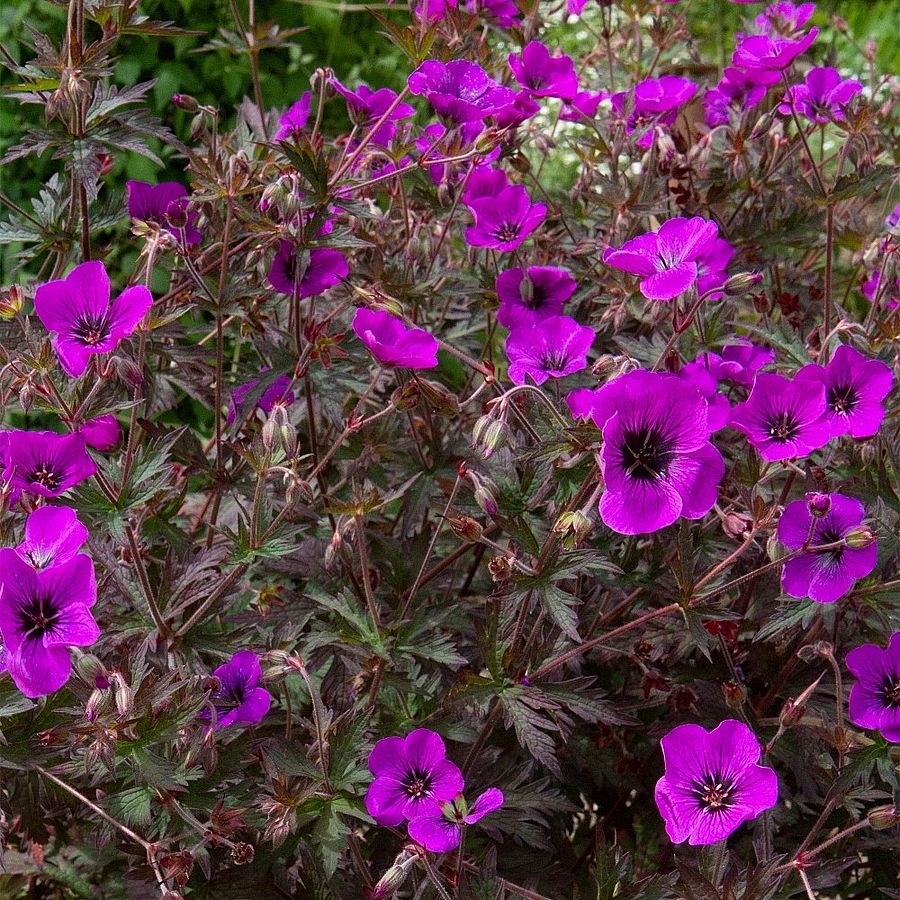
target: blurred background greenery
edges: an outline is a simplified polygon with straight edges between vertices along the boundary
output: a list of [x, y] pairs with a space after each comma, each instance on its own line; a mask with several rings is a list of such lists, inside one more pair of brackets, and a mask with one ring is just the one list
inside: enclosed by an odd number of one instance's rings
[[[228, 117], [243, 96], [253, 94], [246, 57], [232, 51], [222, 33], [234, 28], [228, 0], [144, 0], [139, 11], [155, 20], [170, 20], [180, 27], [202, 32], [202, 36], [172, 37], [129, 36], [123, 39], [114, 81], [125, 85], [156, 78], [150, 101], [155, 112], [184, 139], [192, 116], [171, 106], [170, 97], [177, 92], [192, 94], [202, 102], [218, 105]], [[257, 21], [276, 23], [281, 29], [302, 28], [286, 45], [261, 54], [261, 87], [268, 106], [285, 108], [309, 87], [309, 76], [317, 66], [330, 66], [343, 81], [399, 88], [405, 80], [408, 66], [398, 50], [379, 33], [380, 27], [361, 0], [343, 3], [326, 0], [257, 0]], [[865, 74], [864, 50], [867, 39], [876, 41], [879, 69], [896, 73], [900, 59], [900, 3], [895, 0], [820, 0], [814, 21], [824, 30], [816, 48], [826, 57], [834, 40], [841, 40], [840, 67], [848, 74]], [[26, 62], [31, 55], [29, 27], [59, 40], [65, 28], [65, 3], [46, 0], [6, 0], [0, 4], [0, 43], [16, 62]], [[724, 0], [689, 0], [692, 31], [706, 60], [724, 62], [743, 17], [764, 7], [736, 5]], [[12, 201], [26, 205], [60, 164], [46, 156], [40, 160], [29, 158], [0, 167], [0, 187]], [[170, 148], [156, 147], [168, 164], [165, 172], [143, 157], [130, 153], [116, 160], [107, 182], [123, 190], [125, 178], [156, 181], [179, 177], [180, 165]], [[0, 156], [30, 128], [42, 122], [42, 109], [0, 96]], [[0, 284], [11, 277], [15, 245], [0, 246]], [[410, 20], [405, 4], [369, 4], [399, 21]], [[576, 25], [558, 25], [552, 29], [554, 38], [567, 47], [576, 37]], [[851, 51], [830, 22], [836, 13], [848, 23]], [[12, 73], [0, 68], [0, 84], [8, 86], [17, 82]], [[340, 116], [338, 104], [329, 104], [329, 115]], [[245, 15], [247, 0], [239, 0]]]

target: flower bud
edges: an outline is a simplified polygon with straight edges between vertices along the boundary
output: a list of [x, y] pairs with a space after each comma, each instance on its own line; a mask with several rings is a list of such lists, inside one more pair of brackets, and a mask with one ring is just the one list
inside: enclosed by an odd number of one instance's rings
[[746, 515], [732, 512], [727, 514], [723, 517], [722, 524], [723, 531], [731, 538], [738, 538], [742, 537], [750, 531], [752, 527], [752, 519]]
[[872, 545], [877, 540], [871, 529], [866, 526], [856, 526], [845, 535], [844, 540], [847, 546], [852, 549], [864, 549]]
[[409, 410], [416, 407], [420, 398], [420, 391], [417, 379], [410, 379], [405, 383], [398, 387], [391, 395], [391, 404], [397, 409], [403, 411]]
[[498, 511], [498, 503], [499, 491], [492, 481], [479, 477], [476, 483], [474, 494], [475, 501], [482, 510], [492, 517], [496, 516]]
[[509, 431], [508, 427], [504, 421], [499, 419], [494, 419], [485, 429], [481, 440], [482, 456], [485, 459], [489, 458], [496, 450], [504, 446], [507, 442], [509, 435]]
[[140, 366], [134, 361], [130, 359], [122, 357], [115, 357], [114, 365], [117, 376], [132, 387], [138, 387], [142, 385], [143, 381], [143, 374]]
[[236, 842], [232, 848], [231, 855], [233, 861], [237, 866], [247, 865], [253, 862], [255, 854], [254, 848], [251, 844], [244, 842]]
[[792, 699], [788, 699], [783, 706], [779, 716], [779, 723], [785, 727], [790, 727], [799, 723], [806, 711], [806, 706]]
[[92, 692], [85, 706], [85, 715], [89, 722], [94, 722], [97, 718], [106, 698], [106, 692], [95, 688]]
[[488, 563], [488, 570], [491, 575], [493, 582], [500, 583], [509, 579], [511, 574], [511, 565], [508, 559], [502, 556], [498, 556], [492, 558]]
[[552, 528], [555, 533], [563, 535], [563, 546], [567, 549], [572, 549], [580, 543], [593, 528], [591, 521], [582, 511], [574, 511], [561, 514], [557, 519]]
[[191, 95], [179, 93], [174, 93], [171, 98], [172, 104], [178, 108], [190, 112], [197, 112], [200, 107], [198, 101]]
[[733, 709], [738, 709], [743, 705], [747, 696], [746, 688], [734, 681], [729, 681], [722, 685], [723, 696], [727, 705]]
[[395, 859], [394, 862], [377, 883], [373, 890], [373, 900], [385, 900], [393, 895], [406, 882], [411, 865], [416, 860], [416, 855], [404, 849]]
[[722, 288], [725, 295], [729, 297], [738, 297], [751, 291], [762, 281], [762, 274], [758, 272], [751, 272], [747, 273], [739, 273], [732, 276], [727, 279]]
[[280, 429], [273, 417], [270, 415], [266, 420], [261, 431], [261, 440], [264, 448], [269, 454], [273, 453], [278, 445], [278, 441], [280, 434]]
[[831, 496], [829, 494], [816, 492], [808, 492], [805, 494], [810, 514], [816, 518], [821, 518], [827, 515], [831, 508], [832, 504]]
[[174, 228], [183, 228], [187, 225], [188, 219], [188, 201], [184, 198], [179, 198], [169, 202], [166, 207], [165, 216], [170, 225]]
[[884, 805], [871, 809], [867, 815], [867, 819], [870, 826], [877, 830], [882, 830], [890, 828], [900, 824], [900, 807], [889, 805]]
[[423, 397], [432, 409], [440, 415], [446, 417], [455, 417], [459, 412], [459, 402], [457, 397], [441, 384], [422, 378], [418, 378], [419, 388]]
[[22, 310], [24, 297], [22, 289], [19, 285], [13, 285], [0, 291], [0, 319], [9, 319], [13, 318]]
[[467, 516], [450, 517], [448, 519], [451, 529], [456, 536], [465, 541], [472, 542], [477, 542], [483, 534], [483, 527], [475, 520]]
[[134, 701], [134, 693], [121, 674], [117, 672], [110, 674], [110, 680], [114, 688], [114, 697], [117, 710], [120, 716], [127, 717], [132, 713]]
[[291, 459], [296, 457], [298, 446], [297, 432], [293, 425], [288, 423], [280, 427], [280, 436], [281, 444], [287, 457]]
[[19, 401], [23, 412], [27, 414], [32, 406], [34, 399], [34, 388], [30, 382], [26, 382], [19, 391]]
[[109, 678], [107, 670], [100, 659], [90, 653], [82, 653], [75, 662], [75, 669], [78, 676], [88, 686], [102, 689], [109, 686]]

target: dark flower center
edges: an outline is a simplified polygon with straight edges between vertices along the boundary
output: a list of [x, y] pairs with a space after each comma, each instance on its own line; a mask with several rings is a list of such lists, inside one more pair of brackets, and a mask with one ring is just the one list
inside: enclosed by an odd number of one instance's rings
[[51, 491], [59, 490], [61, 483], [61, 478], [60, 474], [53, 470], [47, 462], [34, 469], [28, 476], [29, 483], [36, 483]]
[[895, 709], [900, 708], [900, 674], [892, 677], [888, 676], [885, 680], [882, 690], [888, 707]]
[[545, 80], [543, 76], [539, 74], [534, 73], [527, 76], [526, 81], [527, 87], [533, 90], [539, 90], [543, 88], [545, 84]]
[[60, 611], [53, 606], [51, 598], [45, 595], [39, 594], [29, 598], [23, 606], [19, 607], [16, 614], [20, 630], [24, 638], [37, 639], [54, 630], [59, 620]]
[[71, 335], [86, 346], [93, 346], [102, 342], [109, 337], [109, 317], [107, 313], [100, 317], [85, 315], [78, 316]]
[[546, 293], [542, 288], [532, 285], [531, 297], [523, 297], [523, 305], [530, 310], [539, 310], [545, 305], [547, 298]]
[[770, 419], [767, 425], [768, 435], [775, 440], [785, 442], [789, 441], [796, 437], [800, 430], [800, 426], [795, 415], [790, 411], [783, 411], [776, 416]]
[[432, 783], [432, 779], [430, 773], [417, 769], [409, 772], [404, 787], [407, 793], [411, 799], [419, 799], [430, 794]]
[[852, 412], [859, 402], [859, 395], [856, 389], [851, 385], [841, 385], [829, 388], [826, 393], [826, 402], [829, 409], [838, 414], [846, 414]]
[[510, 222], [499, 225], [496, 229], [494, 235], [498, 241], [507, 242], [515, 240], [518, 237], [521, 227], [519, 223]]
[[544, 352], [540, 359], [541, 368], [550, 371], [560, 371], [564, 369], [568, 362], [568, 357], [565, 351], [561, 349], [551, 349]]
[[625, 432], [622, 450], [623, 461], [627, 474], [640, 481], [653, 481], [665, 476], [668, 467], [675, 458], [676, 454], [673, 450], [671, 441], [665, 439], [657, 428], [646, 428], [638, 431]]
[[714, 813], [729, 810], [735, 804], [735, 785], [733, 780], [713, 774], [709, 776], [703, 781], [694, 782], [692, 790], [700, 807], [707, 812]]

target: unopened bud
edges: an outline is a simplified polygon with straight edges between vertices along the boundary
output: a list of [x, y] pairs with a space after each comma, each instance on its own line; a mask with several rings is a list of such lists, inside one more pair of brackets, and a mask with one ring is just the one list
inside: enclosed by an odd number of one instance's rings
[[298, 442], [296, 428], [292, 425], [288, 423], [280, 427], [280, 438], [283, 449], [286, 455], [290, 459], [295, 458], [298, 450]]
[[118, 377], [133, 387], [139, 387], [143, 382], [143, 374], [140, 366], [131, 359], [122, 357], [115, 357], [115, 370]]
[[105, 688], [109, 686], [109, 678], [107, 670], [101, 660], [92, 654], [84, 653], [79, 656], [75, 663], [75, 669], [77, 674], [85, 684], [91, 687], [101, 688]]
[[849, 548], [857, 550], [866, 548], [872, 545], [877, 540], [871, 529], [866, 526], [857, 526], [849, 531], [844, 538], [846, 544]]
[[171, 103], [178, 108], [190, 112], [195, 112], [199, 110], [199, 103], [193, 96], [186, 94], [176, 93], [171, 96]]
[[723, 530], [729, 537], [736, 538], [742, 537], [750, 531], [752, 527], [752, 519], [746, 515], [732, 512], [727, 514], [723, 517], [722, 524]]
[[483, 531], [482, 526], [475, 520], [467, 516], [452, 517], [447, 519], [454, 534], [461, 539], [470, 542], [476, 542], [481, 538]]
[[134, 697], [134, 693], [123, 677], [120, 673], [113, 673], [110, 677], [111, 682], [114, 686], [114, 697], [117, 710], [120, 716], [125, 717], [129, 716], [133, 709]]
[[393, 895], [404, 884], [407, 879], [410, 868], [415, 860], [417, 855], [404, 850], [395, 858], [394, 862], [377, 883], [373, 890], [373, 900], [385, 900]]
[[481, 440], [482, 454], [483, 458], [487, 459], [497, 450], [506, 444], [509, 436], [509, 431], [508, 427], [504, 421], [499, 419], [494, 419], [485, 429]]
[[10, 319], [16, 316], [22, 310], [24, 297], [22, 289], [19, 285], [13, 285], [0, 291], [0, 319]]
[[433, 410], [443, 417], [455, 417], [459, 412], [459, 402], [457, 397], [441, 384], [421, 378], [418, 381], [422, 396]]
[[832, 503], [831, 497], [828, 493], [808, 492], [805, 495], [810, 513], [814, 517], [821, 518], [827, 515], [831, 509]]
[[475, 501], [482, 510], [492, 517], [496, 516], [498, 512], [497, 497], [497, 492], [495, 487], [489, 483], [481, 483], [476, 488], [474, 494]]
[[867, 819], [870, 826], [877, 830], [882, 830], [890, 828], [900, 824], [900, 807], [889, 805], [884, 805], [871, 809], [867, 815]]
[[34, 389], [30, 382], [26, 382], [19, 391], [19, 401], [24, 413], [28, 413], [34, 401]]
[[403, 411], [410, 410], [417, 406], [420, 396], [418, 381], [414, 379], [410, 379], [405, 383], [398, 387], [391, 395], [391, 404], [397, 409]]
[[165, 216], [170, 225], [175, 229], [183, 228], [187, 225], [188, 219], [188, 201], [184, 198], [179, 198], [169, 202], [166, 207]]
[[261, 440], [264, 448], [269, 454], [273, 453], [278, 445], [280, 434], [280, 429], [271, 414], [266, 420], [262, 428], [261, 435]]
[[722, 685], [723, 696], [727, 705], [733, 709], [741, 708], [746, 700], [747, 694], [746, 689], [736, 681], [729, 681]]
[[751, 291], [762, 281], [762, 274], [758, 272], [752, 272], [748, 273], [739, 273], [734, 275], [727, 279], [722, 288], [725, 295], [731, 297], [738, 297]]
[[89, 722], [94, 722], [98, 716], [106, 698], [106, 692], [95, 688], [92, 692], [85, 706], [85, 715]]

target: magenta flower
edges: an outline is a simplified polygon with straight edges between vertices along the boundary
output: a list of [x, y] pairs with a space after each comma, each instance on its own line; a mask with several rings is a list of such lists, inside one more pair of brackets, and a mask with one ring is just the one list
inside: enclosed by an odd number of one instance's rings
[[[862, 286], [862, 294], [873, 304], [879, 296], [880, 278], [880, 273], [876, 270]], [[900, 276], [891, 282], [892, 291], [889, 287], [887, 293], [887, 305], [889, 309], [894, 309], [900, 306]]]
[[437, 353], [440, 344], [431, 334], [421, 329], [408, 329], [401, 320], [384, 311], [372, 310], [360, 307], [355, 314], [353, 325], [354, 332], [378, 362], [385, 366], [397, 366], [412, 369], [428, 369], [438, 366]]
[[525, 91], [514, 92], [513, 102], [499, 111], [495, 116], [496, 128], [501, 129], [510, 129], [515, 128], [536, 115], [540, 110], [540, 105]]
[[101, 452], [106, 452], [112, 450], [122, 441], [122, 430], [117, 420], [113, 414], [108, 414], [97, 417], [86, 422], [77, 430], [84, 438], [87, 445]]
[[532, 232], [545, 220], [546, 206], [541, 203], [532, 203], [525, 188], [520, 185], [513, 185], [506, 188], [493, 197], [482, 197], [468, 204], [476, 223], [465, 231], [466, 240], [471, 246], [488, 248], [500, 251], [509, 251], [517, 249]]
[[774, 350], [756, 345], [745, 339], [740, 339], [735, 342], [724, 346], [721, 355], [721, 373], [716, 376], [720, 380], [726, 380], [738, 385], [748, 388], [752, 387], [757, 372], [763, 367], [773, 362], [775, 358]]
[[425, 19], [427, 22], [432, 23], [443, 21], [446, 16], [448, 9], [457, 8], [457, 0], [419, 0], [414, 10], [415, 17], [420, 20]]
[[893, 632], [885, 649], [873, 644], [865, 644], [849, 652], [846, 658], [847, 667], [857, 679], [850, 692], [849, 701], [849, 719], [860, 727], [880, 731], [884, 739], [892, 743], [900, 743], [900, 632]]
[[61, 435], [52, 432], [15, 430], [0, 434], [0, 447], [3, 463], [3, 478], [12, 485], [14, 502], [24, 491], [33, 495], [50, 498], [57, 497], [95, 473], [96, 465], [86, 451], [86, 442], [84, 436], [76, 433]]
[[[291, 406], [296, 400], [295, 394], [291, 391], [292, 379], [287, 375], [282, 374], [276, 377], [274, 381], [266, 388], [257, 401], [255, 407], [268, 415], [277, 403], [286, 408]], [[232, 392], [225, 424], [231, 425], [238, 417], [243, 418], [247, 412], [245, 408], [247, 395], [256, 389], [260, 384], [260, 379], [253, 379], [236, 388]]]
[[464, 804], [454, 803], [449, 810], [443, 809], [436, 804], [409, 822], [408, 831], [410, 837], [431, 852], [447, 852], [456, 848], [460, 843], [463, 825], [475, 824], [488, 814], [497, 810], [503, 805], [504, 797], [498, 788], [489, 788], [478, 797], [471, 808], [467, 810]]
[[464, 788], [464, 779], [458, 767], [447, 759], [445, 746], [439, 734], [427, 729], [416, 729], [404, 738], [390, 737], [378, 741], [369, 755], [368, 766], [375, 777], [367, 792], [365, 804], [370, 815], [382, 826], [397, 826], [405, 819], [411, 820], [440, 809], [440, 804], [453, 800]]
[[195, 209], [187, 212], [187, 221], [183, 228], [175, 228], [168, 218], [169, 205], [176, 201], [184, 200], [189, 197], [189, 193], [185, 187], [177, 182], [164, 182], [156, 185], [134, 180], [127, 180], [126, 185], [128, 214], [132, 219], [152, 223], [167, 230], [177, 238], [184, 234], [184, 242], [188, 245], [195, 245], [201, 242], [202, 234], [193, 224], [199, 215]]
[[524, 384], [529, 374], [536, 385], [541, 385], [549, 378], [560, 378], [583, 369], [587, 366], [587, 355], [596, 337], [594, 330], [587, 326], [581, 326], [575, 320], [565, 316], [552, 316], [539, 321], [535, 326], [515, 328], [507, 338], [505, 347], [509, 363], [509, 377], [516, 384]]
[[687, 841], [692, 846], [714, 844], [727, 838], [744, 822], [751, 820], [777, 803], [778, 793], [777, 777], [772, 769], [758, 765], [762, 749], [752, 731], [740, 721], [727, 719], [710, 732], [696, 724], [680, 725], [664, 736], [661, 743], [665, 764], [665, 773], [656, 784], [655, 799], [670, 839], [675, 843]]
[[731, 407], [727, 397], [718, 392], [718, 382], [704, 361], [700, 359], [685, 365], [676, 373], [678, 377], [694, 387], [707, 403], [707, 424], [711, 434], [727, 426], [730, 417]]
[[765, 11], [757, 16], [754, 21], [757, 32], [764, 34], [788, 36], [799, 30], [805, 25], [815, 12], [815, 4], [810, 2], [797, 5], [790, 2], [777, 2], [768, 6]]
[[[251, 650], [242, 650], [234, 654], [228, 662], [216, 668], [212, 674], [219, 680], [220, 686], [212, 693], [211, 700], [216, 710], [216, 728], [224, 728], [234, 725], [255, 725], [262, 721], [270, 708], [271, 696], [267, 690], [258, 686], [262, 674], [258, 656]], [[212, 718], [208, 710], [200, 718], [207, 719]]]
[[853, 97], [862, 91], [861, 83], [853, 79], [843, 80], [836, 69], [828, 67], [816, 67], [806, 73], [804, 84], [790, 86], [778, 109], [782, 115], [791, 115], [792, 109], [813, 122], [823, 124], [835, 120], [844, 121], [844, 109]]
[[323, 293], [336, 285], [348, 275], [349, 269], [345, 258], [338, 250], [320, 247], [304, 250], [297, 248], [289, 241], [281, 241], [268, 275], [269, 284], [282, 293], [293, 295], [301, 299]]
[[587, 388], [578, 388], [568, 393], [564, 399], [570, 411], [571, 416], [576, 423], [583, 423], [591, 420], [593, 409], [594, 399], [597, 392], [595, 390]]
[[297, 133], [302, 132], [306, 125], [310, 114], [311, 102], [311, 91], [305, 91], [297, 101], [291, 105], [279, 119], [279, 127], [273, 138], [274, 142], [288, 141]]
[[524, 326], [534, 326], [544, 319], [561, 315], [564, 304], [573, 295], [577, 286], [575, 280], [567, 270], [550, 266], [530, 266], [526, 269], [514, 268], [505, 270], [496, 278], [496, 289], [500, 305], [497, 314], [497, 321], [506, 328], [512, 329]]
[[735, 406], [732, 411], [730, 424], [745, 434], [764, 460], [768, 462], [803, 457], [826, 444], [831, 436], [831, 426], [826, 416], [825, 387], [806, 378], [791, 381], [774, 373], [762, 373], [757, 375], [748, 400]]
[[765, 97], [769, 86], [781, 80], [780, 72], [776, 70], [753, 69], [743, 70], [732, 67], [725, 67], [722, 78], [716, 87], [706, 92], [703, 98], [706, 122], [711, 127], [728, 123], [730, 109], [735, 106], [742, 110], [749, 110], [757, 106]]
[[796, 374], [798, 379], [807, 378], [825, 385], [826, 418], [831, 426], [831, 437], [837, 437], [848, 434], [855, 438], [868, 438], [877, 434], [884, 416], [883, 400], [891, 390], [893, 379], [891, 369], [881, 361], [867, 358], [850, 346], [841, 344], [827, 366], [807, 365]]
[[639, 132], [638, 147], [649, 147], [653, 141], [655, 126], [662, 126], [667, 128], [675, 122], [681, 107], [691, 100], [698, 89], [698, 85], [691, 81], [677, 76], [666, 75], [656, 79], [647, 79], [637, 84], [632, 92], [621, 92], [612, 96], [613, 111], [622, 116], [626, 111], [630, 100], [630, 111], [626, 119], [626, 133]]
[[518, 83], [533, 97], [553, 97], [566, 100], [572, 100], [578, 92], [578, 80], [573, 61], [568, 55], [552, 56], [545, 45], [538, 41], [532, 41], [518, 54], [510, 54], [508, 58], [509, 65]]
[[478, 12], [489, 21], [501, 28], [512, 28], [519, 24], [522, 18], [522, 13], [513, 0], [467, 0], [466, 7], [469, 12], [474, 13]]
[[710, 293], [723, 285], [728, 278], [727, 268], [736, 251], [734, 247], [726, 240], [722, 238], [718, 238], [696, 259], [698, 272], [697, 289], [698, 295], [710, 294], [710, 299], [719, 299], [724, 295], [720, 292], [716, 293]]
[[698, 391], [686, 382], [672, 375], [635, 370], [612, 380], [595, 392], [592, 405], [592, 417], [603, 436], [600, 464], [606, 488], [599, 505], [601, 520], [619, 534], [638, 534], [654, 532], [673, 523], [679, 518], [699, 519], [711, 509], [718, 497], [718, 486], [725, 472], [724, 460], [709, 440], [708, 405]]
[[109, 352], [115, 349], [121, 340], [133, 333], [152, 305], [152, 297], [149, 290], [143, 285], [130, 286], [110, 304], [110, 282], [103, 263], [93, 260], [76, 266], [65, 279], [45, 283], [38, 287], [34, 298], [35, 312], [47, 330], [55, 333], [53, 345], [63, 370], [71, 377], [79, 377], [87, 369], [90, 356]]
[[96, 601], [96, 587], [93, 563], [89, 557], [79, 553], [64, 562], [37, 571], [16, 550], [5, 548], [0, 550], [0, 632], [3, 638], [7, 669], [18, 688], [27, 696], [32, 698], [53, 693], [67, 681], [71, 671], [70, 646], [89, 646], [97, 640], [101, 632], [89, 609]]
[[488, 165], [479, 165], [474, 168], [468, 180], [462, 199], [463, 203], [470, 205], [473, 201], [487, 197], [494, 197], [510, 185], [505, 171]]
[[75, 510], [68, 507], [42, 506], [30, 513], [26, 521], [24, 539], [15, 550], [22, 559], [38, 570], [66, 563], [74, 557], [88, 539], [88, 530], [78, 518]]
[[[869, 545], [859, 549], [848, 546], [805, 553], [784, 563], [782, 575], [782, 588], [788, 595], [799, 598], [808, 597], [818, 603], [832, 603], [849, 592], [856, 581], [870, 574], [877, 562], [877, 545], [874, 541]], [[834, 493], [829, 495], [831, 502], [829, 510], [822, 516], [814, 517], [806, 500], [792, 501], [784, 510], [778, 524], [778, 540], [791, 551], [842, 542], [849, 533], [860, 527], [865, 515], [865, 509], [857, 499]]]
[[[330, 84], [346, 101], [350, 117], [354, 124], [367, 131], [386, 113], [397, 98], [396, 92], [387, 88], [382, 88], [374, 91], [365, 84], [361, 84], [353, 91], [344, 86], [336, 77], [331, 77]], [[399, 103], [391, 112], [388, 118], [374, 133], [370, 140], [376, 146], [387, 147], [397, 132], [397, 122], [415, 115], [415, 108], [405, 103]]]
[[414, 94], [424, 96], [439, 115], [456, 123], [479, 120], [495, 115], [514, 101], [514, 92], [493, 80], [477, 64], [460, 59], [445, 63], [435, 60], [426, 60], [408, 78], [409, 89]]
[[581, 122], [585, 119], [590, 119], [595, 117], [599, 106], [602, 101], [609, 98], [609, 94], [605, 92], [595, 92], [586, 91], [577, 93], [571, 100], [564, 101], [560, 114], [560, 119], [564, 121]]
[[628, 241], [619, 249], [608, 247], [603, 254], [603, 261], [608, 265], [639, 276], [641, 293], [648, 299], [668, 301], [689, 290], [696, 282], [699, 276], [698, 260], [712, 249], [718, 234], [716, 223], [698, 216], [691, 218], [673, 218], [662, 224], [658, 232], [649, 232]]
[[747, 36], [739, 43], [732, 56], [732, 64], [740, 69], [784, 70], [800, 55], [806, 51], [820, 32], [817, 27], [813, 27], [806, 35], [796, 40], [760, 35]]

